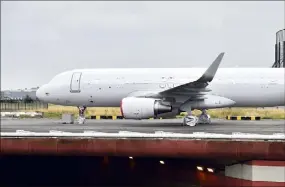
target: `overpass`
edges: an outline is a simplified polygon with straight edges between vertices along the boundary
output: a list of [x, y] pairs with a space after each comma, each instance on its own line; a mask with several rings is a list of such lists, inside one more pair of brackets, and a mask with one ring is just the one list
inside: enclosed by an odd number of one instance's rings
[[[203, 132], [183, 133], [176, 133], [159, 131], [154, 133], [130, 132], [126, 131], [112, 132], [97, 132], [93, 131], [73, 132], [65, 132], [52, 130], [48, 132], [35, 132], [20, 130], [15, 132], [1, 132], [1, 155], [37, 155], [64, 156], [64, 155], [101, 157], [105, 160], [112, 157], [123, 158], [128, 158], [136, 160], [140, 158], [149, 158], [151, 157], [164, 160], [177, 158], [184, 159], [192, 159], [191, 163], [196, 163], [197, 171], [196, 178], [199, 182], [200, 186], [285, 186], [285, 133], [264, 134], [252, 133], [207, 133]], [[163, 178], [169, 178], [174, 174], [168, 173], [172, 170], [179, 174], [181, 178], [185, 179], [189, 178], [189, 173], [187, 169], [182, 169], [177, 167], [163, 172]], [[205, 172], [206, 167], [211, 168], [212, 172]], [[190, 163], [189, 168], [192, 167]]]

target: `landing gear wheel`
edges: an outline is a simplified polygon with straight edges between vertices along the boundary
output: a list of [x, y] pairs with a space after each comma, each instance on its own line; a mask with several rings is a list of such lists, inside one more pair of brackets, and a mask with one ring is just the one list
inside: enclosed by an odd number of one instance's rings
[[198, 122], [198, 118], [195, 116], [186, 116], [183, 120], [183, 126], [192, 126], [190, 127], [196, 126], [197, 122]]
[[83, 117], [79, 116], [78, 119], [78, 124], [84, 124], [85, 122], [85, 117]]
[[211, 119], [210, 115], [206, 113], [206, 110], [202, 110], [202, 114], [200, 115], [198, 120], [198, 124], [210, 124], [211, 123]]

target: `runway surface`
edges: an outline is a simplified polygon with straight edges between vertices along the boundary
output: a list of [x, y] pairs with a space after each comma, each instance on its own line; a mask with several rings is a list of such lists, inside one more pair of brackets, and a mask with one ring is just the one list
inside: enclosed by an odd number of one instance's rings
[[36, 132], [49, 132], [50, 130], [54, 130], [68, 132], [81, 132], [86, 131], [109, 132], [128, 131], [135, 132], [152, 133], [156, 131], [172, 132], [177, 133], [183, 133], [204, 132], [213, 133], [232, 134], [232, 132], [251, 133], [262, 134], [285, 133], [285, 120], [272, 120], [250, 121], [234, 121], [218, 119], [212, 119], [212, 124], [198, 124], [196, 127], [182, 126], [181, 127], [182, 119], [174, 119], [152, 120], [86, 120], [86, 124], [62, 124], [60, 120], [44, 119], [1, 119], [1, 132], [14, 132], [17, 130], [22, 130]]

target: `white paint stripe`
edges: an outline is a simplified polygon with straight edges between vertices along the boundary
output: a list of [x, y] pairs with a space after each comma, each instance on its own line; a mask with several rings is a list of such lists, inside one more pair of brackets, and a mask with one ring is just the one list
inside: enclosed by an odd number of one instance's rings
[[43, 114], [44, 113], [36, 112], [1, 112], [1, 117], [10, 116], [14, 116], [18, 117], [23, 115], [28, 116], [34, 117], [35, 116], [42, 116]]
[[255, 166], [243, 164], [235, 164], [237, 165], [230, 166], [226, 166], [226, 168], [225, 175], [229, 177], [246, 180], [253, 181], [272, 182], [285, 182], [285, 167], [283, 166]]
[[36, 137], [34, 136], [41, 137], [92, 137], [105, 138], [103, 137], [110, 138], [174, 138], [197, 139], [220, 139], [243, 140], [245, 139], [250, 140], [285, 140], [285, 134], [274, 134], [270, 135], [252, 134], [219, 134], [199, 132], [194, 133], [190, 134], [172, 133], [165, 132], [153, 133], [149, 133], [131, 132], [121, 131], [117, 133], [94, 132], [91, 131], [87, 132], [81, 132], [83, 133], [78, 132], [72, 133], [74, 132], [67, 132], [51, 131], [49, 132], [27, 132], [23, 133], [15, 132], [1, 132], [0, 135], [3, 137]]

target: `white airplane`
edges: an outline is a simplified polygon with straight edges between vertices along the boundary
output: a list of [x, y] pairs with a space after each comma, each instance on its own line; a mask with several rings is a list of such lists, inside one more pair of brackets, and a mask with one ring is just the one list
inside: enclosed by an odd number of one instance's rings
[[[145, 119], [169, 116], [174, 116], [181, 112], [187, 112], [187, 116], [183, 120], [183, 125], [194, 126], [200, 123], [211, 123], [210, 117], [206, 112], [207, 109], [230, 107], [262, 107], [285, 106], [284, 69], [280, 68], [218, 68], [225, 53], [220, 53], [208, 69], [202, 68], [149, 68], [94, 69], [78, 69], [64, 72], [57, 75], [48, 83], [39, 88], [36, 94], [39, 100], [54, 104], [72, 106], [77, 106], [80, 110], [80, 117], [85, 121], [84, 114], [86, 107], [120, 107], [122, 115], [126, 119]], [[190, 114], [193, 109], [201, 110], [202, 114], [197, 117]]]

